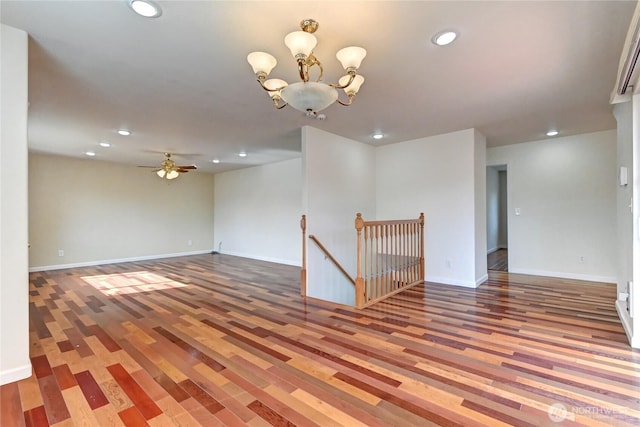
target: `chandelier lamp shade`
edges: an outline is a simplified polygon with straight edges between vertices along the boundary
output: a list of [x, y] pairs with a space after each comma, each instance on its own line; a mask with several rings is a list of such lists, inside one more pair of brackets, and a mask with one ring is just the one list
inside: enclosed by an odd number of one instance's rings
[[[269, 75], [277, 64], [276, 58], [266, 52], [253, 52], [248, 55], [247, 59], [253, 70], [261, 87], [268, 92], [275, 108], [281, 109], [288, 105], [307, 114], [315, 114], [336, 102], [345, 106], [351, 105], [355, 96], [364, 82], [364, 76], [357, 74], [359, 66], [366, 55], [366, 50], [360, 47], [352, 46], [343, 48], [336, 53], [336, 57], [341, 63], [346, 73], [335, 83], [327, 84], [323, 82], [323, 68], [321, 63], [312, 51], [317, 46], [317, 39], [313, 34], [318, 28], [318, 23], [312, 19], [305, 19], [300, 24], [302, 31], [295, 31], [286, 35], [284, 41], [297, 63], [300, 81], [290, 84], [283, 80], [274, 78], [268, 79]], [[318, 68], [318, 75], [316, 81], [310, 81], [310, 72], [314, 66]], [[346, 101], [339, 99], [338, 89], [343, 89], [348, 98]]]

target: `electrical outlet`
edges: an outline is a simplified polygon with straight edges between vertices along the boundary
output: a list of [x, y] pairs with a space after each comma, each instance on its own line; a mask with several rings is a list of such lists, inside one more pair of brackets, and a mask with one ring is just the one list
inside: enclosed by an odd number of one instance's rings
[[578, 257], [578, 260], [580, 264], [584, 264], [585, 262], [585, 257], [581, 255], [581, 256]]
[[64, 255], [64, 250], [60, 249], [58, 251], [58, 255], [59, 257], [63, 257]]

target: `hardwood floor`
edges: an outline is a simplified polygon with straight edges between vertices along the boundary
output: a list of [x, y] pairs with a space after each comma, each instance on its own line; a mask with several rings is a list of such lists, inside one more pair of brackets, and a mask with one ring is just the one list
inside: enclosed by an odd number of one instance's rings
[[488, 270], [492, 270], [503, 271], [508, 272], [508, 249], [499, 249], [487, 255], [487, 266]]
[[489, 281], [476, 290], [430, 283], [414, 287], [368, 309], [358, 310], [299, 296], [299, 268], [222, 255], [204, 255], [153, 261], [34, 273], [30, 275], [30, 336], [33, 377], [0, 388], [1, 426], [240, 426], [357, 426], [498, 425], [531, 426], [556, 425], [628, 426], [640, 424], [640, 352], [630, 350], [614, 309], [615, 289], [612, 285], [491, 272]]

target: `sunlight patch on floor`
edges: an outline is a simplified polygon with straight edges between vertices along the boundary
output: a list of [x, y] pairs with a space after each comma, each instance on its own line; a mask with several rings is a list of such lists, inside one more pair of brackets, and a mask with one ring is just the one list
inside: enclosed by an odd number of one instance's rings
[[82, 277], [84, 281], [105, 295], [110, 296], [128, 294], [181, 287], [185, 287], [187, 285], [148, 271], [140, 271], [126, 273], [88, 276]]

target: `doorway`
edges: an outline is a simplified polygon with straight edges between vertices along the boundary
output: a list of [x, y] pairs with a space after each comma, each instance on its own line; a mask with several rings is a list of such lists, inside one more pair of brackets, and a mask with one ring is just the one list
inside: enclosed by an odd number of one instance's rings
[[508, 223], [507, 190], [508, 181], [507, 170], [507, 165], [487, 166], [487, 216], [487, 266], [488, 270], [508, 271]]

